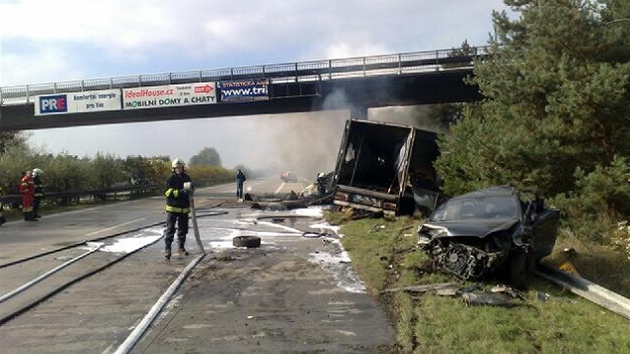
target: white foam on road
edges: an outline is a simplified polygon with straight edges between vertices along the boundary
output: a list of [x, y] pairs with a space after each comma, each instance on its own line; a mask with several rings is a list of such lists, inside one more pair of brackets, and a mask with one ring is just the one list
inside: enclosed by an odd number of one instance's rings
[[337, 286], [349, 292], [356, 293], [365, 293], [366, 289], [364, 285], [352, 269], [350, 262], [351, 261], [346, 251], [345, 250], [338, 254], [331, 252], [318, 252], [309, 254], [309, 261], [321, 267], [325, 270], [331, 273], [337, 282]]
[[[120, 253], [131, 253], [157, 241], [162, 236], [163, 230], [161, 229], [148, 229], [135, 236], [131, 236], [127, 238], [122, 238], [116, 239], [114, 243], [106, 246], [104, 242], [90, 242], [87, 247], [92, 247], [100, 245], [104, 245], [98, 250], [103, 252]], [[147, 233], [153, 234], [154, 235], [142, 236]]]

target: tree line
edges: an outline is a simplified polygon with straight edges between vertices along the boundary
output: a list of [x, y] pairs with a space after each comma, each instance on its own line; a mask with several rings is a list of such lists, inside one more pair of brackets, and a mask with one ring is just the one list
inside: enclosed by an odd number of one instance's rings
[[[27, 134], [18, 132], [1, 132], [0, 137], [0, 182], [5, 194], [17, 194], [20, 181], [26, 171], [39, 168], [44, 171], [42, 177], [46, 192], [71, 192], [91, 190], [102, 190], [118, 186], [139, 185], [163, 185], [171, 170], [171, 156], [155, 156], [151, 157], [137, 156], [129, 156], [122, 158], [109, 154], [97, 153], [95, 157], [81, 157], [64, 153], [55, 155], [45, 152], [35, 150], [27, 145]], [[187, 165], [187, 171], [194, 180], [227, 180], [234, 177], [234, 171], [221, 167], [219, 154], [214, 149], [206, 148], [190, 159], [194, 164]], [[206, 159], [208, 151], [215, 152], [210, 160]]]

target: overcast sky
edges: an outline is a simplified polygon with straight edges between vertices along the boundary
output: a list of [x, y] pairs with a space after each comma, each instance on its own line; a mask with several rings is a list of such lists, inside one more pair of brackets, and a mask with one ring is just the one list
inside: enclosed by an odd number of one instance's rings
[[[258, 65], [456, 48], [466, 39], [473, 46], [486, 45], [492, 29], [491, 12], [506, 9], [501, 0], [329, 0], [307, 1], [268, 0], [260, 1], [245, 0], [223, 1], [200, 0], [0, 0], [0, 87], [94, 78]], [[97, 152], [123, 157], [130, 155], [180, 157], [187, 161], [205, 147], [215, 148], [220, 154], [224, 167], [231, 168], [240, 163], [256, 168], [270, 165], [275, 168], [300, 170], [303, 163], [316, 170], [332, 170], [343, 123], [350, 116], [346, 110], [313, 114], [237, 117], [47, 129], [29, 132], [32, 145], [54, 154], [63, 153], [82, 156], [94, 156]], [[377, 116], [378, 112], [369, 112], [370, 120]]]

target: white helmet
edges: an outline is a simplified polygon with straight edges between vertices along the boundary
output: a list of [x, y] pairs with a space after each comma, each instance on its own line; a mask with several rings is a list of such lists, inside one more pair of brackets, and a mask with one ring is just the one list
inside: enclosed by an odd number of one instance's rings
[[172, 161], [172, 168], [181, 167], [183, 168], [185, 165], [184, 161], [182, 159], [178, 158], [177, 158]]
[[325, 177], [325, 173], [324, 172], [320, 172], [318, 175], [318, 178], [322, 178]]
[[35, 176], [42, 174], [44, 172], [39, 168], [34, 168], [32, 171]]

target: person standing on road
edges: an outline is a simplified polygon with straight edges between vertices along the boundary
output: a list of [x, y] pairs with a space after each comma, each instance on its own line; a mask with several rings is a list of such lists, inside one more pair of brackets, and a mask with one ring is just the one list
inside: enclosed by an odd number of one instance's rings
[[246, 177], [243, 172], [239, 168], [237, 171], [236, 178], [236, 182], [237, 188], [236, 192], [238, 201], [242, 201], [243, 199], [243, 187], [245, 180], [246, 182]]
[[176, 158], [172, 163], [173, 173], [166, 179], [166, 202], [167, 222], [165, 238], [165, 257], [168, 261], [171, 256], [171, 245], [174, 239], [175, 232], [177, 229], [177, 236], [179, 255], [184, 256], [190, 255], [185, 248], [186, 236], [189, 228], [188, 223], [190, 208], [190, 201], [189, 197], [194, 191], [191, 179], [184, 169], [185, 165], [182, 159]]
[[33, 216], [34, 190], [34, 184], [33, 180], [32, 171], [28, 170], [22, 178], [20, 182], [19, 189], [22, 199], [22, 210], [24, 217], [24, 221], [39, 221]]
[[38, 219], [42, 217], [39, 212], [40, 208], [40, 204], [44, 197], [44, 187], [41, 178], [42, 170], [38, 168], [34, 168], [33, 171], [34, 193], [33, 213], [33, 217]]

